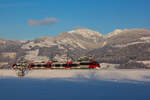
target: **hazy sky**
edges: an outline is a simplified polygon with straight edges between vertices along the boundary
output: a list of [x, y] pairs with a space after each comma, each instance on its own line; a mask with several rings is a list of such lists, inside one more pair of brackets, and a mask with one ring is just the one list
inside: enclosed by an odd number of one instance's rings
[[114, 29], [137, 28], [150, 28], [150, 0], [0, 0], [0, 37], [7, 39], [14, 39], [18, 40], [33, 39], [42, 36], [56, 36], [54, 35], [59, 34], [62, 32], [71, 30], [78, 26], [86, 27], [87, 28], [98, 31], [101, 33], [105, 34], [114, 30]]

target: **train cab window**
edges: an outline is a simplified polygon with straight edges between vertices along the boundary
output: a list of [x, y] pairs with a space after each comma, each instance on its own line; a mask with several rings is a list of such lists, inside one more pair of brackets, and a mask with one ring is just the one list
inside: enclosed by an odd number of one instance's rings
[[99, 65], [99, 63], [97, 62], [92, 62], [93, 65]]
[[97, 63], [96, 61], [96, 65], [99, 65], [98, 61]]

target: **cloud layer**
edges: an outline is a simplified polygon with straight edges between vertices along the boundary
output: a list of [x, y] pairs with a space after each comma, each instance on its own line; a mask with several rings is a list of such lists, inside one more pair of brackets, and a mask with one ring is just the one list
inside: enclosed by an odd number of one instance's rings
[[46, 18], [44, 19], [39, 21], [37, 20], [32, 20], [32, 19], [28, 21], [28, 25], [33, 26], [47, 25], [50, 25], [55, 24], [59, 22], [59, 20], [55, 18]]

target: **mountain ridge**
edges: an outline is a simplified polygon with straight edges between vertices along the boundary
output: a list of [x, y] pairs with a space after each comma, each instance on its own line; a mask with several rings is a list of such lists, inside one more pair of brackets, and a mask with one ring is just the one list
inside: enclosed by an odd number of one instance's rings
[[[71, 58], [76, 59], [80, 56], [89, 55], [94, 55], [96, 60], [100, 61], [112, 63], [120, 63], [118, 64], [127, 63], [135, 57], [134, 61], [141, 60], [150, 60], [149, 56], [150, 52], [149, 43], [150, 45], [150, 30], [148, 29], [139, 29], [136, 28], [132, 29], [122, 29], [124, 30], [117, 29], [112, 32], [106, 35], [102, 35], [101, 33], [87, 29], [81, 29], [73, 30], [68, 32], [64, 32], [54, 37], [45, 36], [37, 38], [33, 40], [19, 40], [21, 41], [10, 40], [0, 39], [0, 53], [1, 57], [0, 59], [0, 63], [5, 62], [10, 62], [7, 64], [11, 64], [15, 61], [36, 61], [34, 60], [41, 61], [46, 61], [51, 60], [51, 56], [58, 57], [56, 58], [60, 58], [65, 55], [68, 51], [70, 59]], [[139, 47], [145, 48], [147, 49], [143, 50]], [[139, 54], [139, 52], [142, 53], [142, 54]], [[143, 53], [144, 57], [142, 57]]]

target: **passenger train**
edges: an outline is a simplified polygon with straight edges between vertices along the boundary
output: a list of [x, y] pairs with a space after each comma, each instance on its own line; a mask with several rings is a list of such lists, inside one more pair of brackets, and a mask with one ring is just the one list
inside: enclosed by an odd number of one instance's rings
[[72, 61], [67, 61], [66, 63], [64, 62], [55, 61], [43, 62], [28, 62], [30, 63], [25, 62], [21, 62], [15, 63], [12, 65], [12, 69], [17, 70], [19, 70], [18, 75], [19, 76], [23, 76], [25, 75], [25, 71], [27, 70], [31, 70], [46, 69], [98, 69], [100, 68], [100, 64], [97, 62], [93, 60], [89, 59], [88, 60], [84, 60]]

